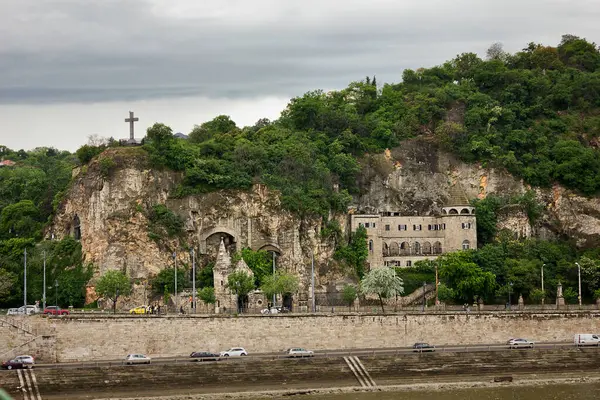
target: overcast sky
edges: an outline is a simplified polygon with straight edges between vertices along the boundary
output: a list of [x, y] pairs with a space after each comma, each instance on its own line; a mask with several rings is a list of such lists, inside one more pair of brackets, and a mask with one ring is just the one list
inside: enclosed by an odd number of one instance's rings
[[379, 82], [398, 82], [404, 69], [438, 65], [462, 52], [474, 51], [482, 55], [492, 42], [501, 42], [509, 53], [519, 50], [531, 41], [555, 46], [565, 32], [600, 42], [600, 5], [597, 0], [268, 0], [0, 0], [0, 143], [16, 149], [48, 146], [75, 151], [92, 134], [125, 139], [130, 131], [124, 120], [132, 109], [140, 119], [136, 136], [141, 137], [146, 128], [157, 121], [170, 125], [174, 131], [188, 133], [194, 126], [221, 114], [229, 115], [241, 126], [250, 125], [263, 116], [275, 120], [290, 98], [314, 89], [341, 89], [352, 81], [376, 74]]

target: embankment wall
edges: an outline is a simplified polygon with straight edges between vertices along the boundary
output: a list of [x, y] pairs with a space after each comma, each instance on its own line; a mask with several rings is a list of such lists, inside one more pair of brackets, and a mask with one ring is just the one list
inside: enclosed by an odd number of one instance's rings
[[230, 316], [197, 316], [175, 317], [153, 316], [77, 317], [46, 318], [41, 316], [29, 317], [37, 332], [55, 337], [55, 358], [43, 361], [79, 361], [123, 358], [127, 353], [138, 352], [154, 356], [188, 355], [192, 351], [207, 350], [217, 352], [233, 346], [243, 346], [250, 353], [277, 352], [293, 346], [299, 346], [318, 350], [405, 347], [421, 340], [439, 345], [505, 343], [508, 338], [523, 337], [538, 341], [572, 341], [574, 333], [600, 333], [600, 312], [573, 313], [471, 313], [360, 315], [320, 315]]

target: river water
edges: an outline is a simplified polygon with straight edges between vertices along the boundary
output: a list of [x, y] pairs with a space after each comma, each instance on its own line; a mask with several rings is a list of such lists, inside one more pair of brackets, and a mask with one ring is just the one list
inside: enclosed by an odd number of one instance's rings
[[[600, 399], [600, 383], [582, 383], [578, 384], [564, 384], [541, 386], [525, 386], [484, 388], [452, 389], [441, 391], [395, 392], [357, 393], [353, 393], [300, 396], [306, 400], [543, 400], [595, 400]], [[290, 399], [288, 395], [280, 399]]]

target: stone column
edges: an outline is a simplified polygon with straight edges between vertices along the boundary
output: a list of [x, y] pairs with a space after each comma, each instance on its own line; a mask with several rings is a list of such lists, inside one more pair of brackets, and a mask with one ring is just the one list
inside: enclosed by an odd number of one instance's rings
[[557, 309], [564, 309], [565, 307], [565, 301], [563, 296], [562, 285], [559, 281], [557, 288], [557, 296], [556, 303]]
[[524, 308], [524, 300], [522, 296], [522, 294], [520, 294], [519, 297], [518, 302], [518, 306], [519, 310], [523, 310]]

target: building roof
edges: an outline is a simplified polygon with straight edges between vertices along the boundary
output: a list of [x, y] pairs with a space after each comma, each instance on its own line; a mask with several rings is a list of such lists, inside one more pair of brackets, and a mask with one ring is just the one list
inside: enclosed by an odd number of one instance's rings
[[11, 160], [3, 160], [1, 161], [0, 162], [0, 167], [5, 166], [13, 166], [17, 163]]
[[188, 135], [186, 135], [180, 132], [178, 132], [173, 135], [175, 138], [182, 139], [188, 139]]
[[449, 188], [449, 195], [447, 200], [445, 206], [469, 206], [470, 203], [466, 194], [464, 190], [460, 184], [456, 183]]

